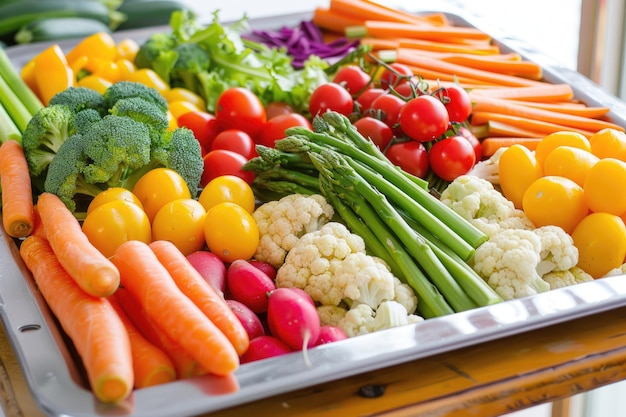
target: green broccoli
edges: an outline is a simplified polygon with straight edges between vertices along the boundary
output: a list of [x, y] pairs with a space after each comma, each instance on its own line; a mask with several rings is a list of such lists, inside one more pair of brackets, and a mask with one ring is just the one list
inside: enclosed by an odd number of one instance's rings
[[201, 74], [208, 72], [211, 61], [209, 55], [206, 50], [196, 43], [183, 43], [173, 48], [177, 54], [177, 58], [170, 73], [170, 84], [174, 86], [184, 87], [193, 91], [199, 91], [205, 86], [199, 85], [202, 81]]
[[140, 97], [158, 106], [163, 112], [167, 112], [168, 108], [168, 102], [156, 89], [149, 87], [139, 82], [127, 81], [118, 81], [107, 88], [103, 95], [106, 102], [107, 109], [113, 108], [116, 103], [123, 98]]
[[192, 197], [197, 197], [201, 179], [204, 168], [204, 163], [202, 157], [200, 144], [190, 129], [183, 127], [179, 127], [168, 133], [169, 139], [160, 157], [154, 156], [154, 160], [158, 158], [163, 165], [174, 170], [180, 174], [186, 182], [190, 190]]
[[69, 87], [51, 98], [49, 105], [61, 104], [66, 105], [75, 113], [76, 113], [84, 109], [94, 109], [102, 116], [107, 113], [107, 109], [105, 100], [102, 94], [92, 89], [84, 87]]
[[135, 57], [134, 63], [137, 68], [148, 68], [152, 69], [167, 82], [170, 82], [169, 75], [178, 56], [177, 52], [173, 50], [177, 43], [176, 39], [167, 33], [161, 32], [157, 32], [152, 35], [141, 45]]
[[110, 110], [111, 115], [123, 116], [128, 117], [147, 126], [149, 130], [152, 143], [152, 146], [162, 146], [164, 136], [169, 124], [167, 112], [162, 111], [160, 107], [152, 102], [139, 97], [130, 97], [119, 99]]
[[85, 132], [90, 129], [92, 124], [98, 121], [102, 118], [101, 114], [96, 110], [91, 108], [87, 108], [77, 112], [71, 121], [69, 130], [72, 135], [77, 133], [81, 134]]

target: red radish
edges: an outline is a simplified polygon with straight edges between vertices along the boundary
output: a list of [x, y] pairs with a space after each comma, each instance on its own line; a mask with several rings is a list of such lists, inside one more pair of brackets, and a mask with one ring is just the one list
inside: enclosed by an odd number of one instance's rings
[[187, 259], [208, 283], [217, 291], [221, 294], [225, 293], [226, 279], [226, 267], [223, 261], [216, 255], [210, 251], [200, 250], [187, 255]]
[[268, 298], [267, 319], [270, 332], [288, 345], [292, 349], [297, 350], [314, 346], [320, 334], [320, 319], [314, 304], [303, 295], [302, 291], [294, 291], [294, 288], [279, 288], [269, 293]]
[[342, 340], [347, 339], [347, 336], [344, 331], [340, 328], [336, 326], [327, 325], [323, 325], [320, 329], [320, 333], [315, 345], [317, 346], [323, 344], [330, 343]]
[[275, 267], [272, 265], [266, 262], [257, 260], [250, 260], [249, 262], [254, 266], [266, 273], [270, 278], [274, 280], [276, 276], [277, 271]]
[[290, 353], [292, 350], [283, 342], [279, 339], [275, 337], [267, 335], [260, 336], [251, 340], [247, 351], [240, 357], [240, 361], [242, 364]]
[[267, 293], [275, 289], [275, 283], [266, 273], [250, 264], [249, 260], [239, 259], [231, 263], [226, 272], [226, 280], [229, 293], [231, 298], [242, 303], [255, 313], [263, 313], [267, 311], [268, 303], [268, 298]]
[[255, 313], [242, 303], [238, 301], [230, 299], [226, 299], [226, 302], [242, 324], [246, 331], [250, 340], [251, 340], [257, 337], [265, 335], [265, 329], [259, 317]]

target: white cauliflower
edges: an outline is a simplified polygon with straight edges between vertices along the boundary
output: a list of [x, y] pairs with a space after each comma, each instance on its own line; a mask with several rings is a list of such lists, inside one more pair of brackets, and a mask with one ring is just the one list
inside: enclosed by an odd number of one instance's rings
[[482, 160], [476, 163], [470, 171], [465, 175], [470, 175], [478, 177], [486, 180], [496, 187], [500, 185], [499, 172], [499, 162], [501, 156], [508, 147], [500, 147], [490, 158]]
[[574, 244], [573, 238], [560, 227], [551, 225], [535, 228], [533, 231], [539, 237], [541, 241], [540, 260], [536, 267], [538, 274], [543, 277], [546, 274], [555, 271], [566, 271], [578, 265], [579, 253], [577, 248]]
[[347, 308], [341, 306], [335, 305], [320, 305], [316, 307], [320, 320], [320, 324], [323, 325], [339, 326], [339, 322], [343, 319], [347, 312]]
[[529, 230], [534, 228], [533, 224], [523, 211], [515, 208], [512, 202], [505, 197], [487, 180], [471, 175], [461, 175], [451, 182], [441, 195], [440, 201], [452, 209], [490, 237], [505, 229], [518, 229]]
[[260, 238], [257, 250], [254, 256], [255, 259], [269, 263], [277, 268], [281, 266], [287, 253], [298, 241], [304, 234], [317, 230], [332, 219], [335, 211], [322, 195], [291, 194], [276, 201], [272, 201], [262, 204], [254, 211], [253, 216], [258, 226]]
[[408, 284], [404, 283], [398, 278], [394, 276], [394, 292], [395, 292], [393, 300], [403, 305], [409, 314], [411, 314], [415, 312], [417, 308], [418, 300], [415, 292]]
[[567, 270], [556, 271], [549, 272], [542, 276], [543, 280], [549, 283], [551, 289], [555, 289], [595, 280], [592, 276], [577, 266], [575, 266]]
[[352, 337], [391, 328], [418, 322], [423, 321], [423, 317], [413, 314], [409, 314], [404, 306], [398, 302], [392, 300], [390, 301], [385, 301], [375, 310], [368, 305], [364, 304], [359, 304], [351, 308], [337, 324], [346, 334], [348, 337]]
[[622, 275], [626, 274], [626, 263], [625, 263], [620, 266], [616, 268], [612, 269], [606, 273], [603, 277], [607, 277], [614, 276]]

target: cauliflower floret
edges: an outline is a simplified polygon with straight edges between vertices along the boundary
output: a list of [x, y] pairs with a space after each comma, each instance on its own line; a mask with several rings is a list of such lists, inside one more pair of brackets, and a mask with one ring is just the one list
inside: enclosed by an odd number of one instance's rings
[[567, 270], [561, 271], [552, 271], [542, 276], [543, 280], [549, 283], [551, 289], [560, 288], [594, 280], [594, 278], [579, 267], [575, 266]]
[[340, 321], [344, 318], [348, 310], [344, 307], [332, 305], [321, 305], [316, 307], [320, 321], [320, 325], [326, 325], [339, 326]]
[[603, 277], [607, 277], [614, 276], [622, 275], [626, 274], [626, 263], [625, 263], [620, 266], [611, 270], [604, 275]]
[[403, 305], [409, 314], [411, 314], [415, 312], [417, 308], [418, 300], [415, 292], [408, 284], [404, 283], [398, 278], [394, 276], [394, 290], [395, 294], [393, 300]]
[[517, 229], [530, 230], [534, 228], [533, 224], [523, 211], [515, 208], [512, 202], [507, 199], [487, 180], [471, 175], [461, 175], [451, 182], [441, 195], [440, 201], [451, 208], [487, 235], [492, 236], [504, 229]]
[[258, 226], [260, 238], [257, 250], [254, 256], [257, 260], [267, 262], [277, 268], [281, 266], [287, 254], [304, 234], [315, 231], [331, 220], [334, 214], [334, 209], [321, 194], [312, 195], [292, 194], [275, 201], [271, 201], [263, 204], [254, 211], [253, 216]]
[[474, 166], [466, 175], [470, 175], [478, 177], [486, 180], [495, 186], [499, 186], [500, 183], [499, 178], [499, 162], [501, 156], [508, 147], [500, 147], [490, 158], [477, 162]]
[[352, 337], [386, 329], [423, 321], [423, 318], [414, 314], [408, 314], [406, 308], [401, 304], [395, 301], [385, 301], [375, 310], [366, 304], [359, 304], [351, 308], [339, 322], [338, 326], [345, 332], [348, 337]]
[[536, 267], [540, 261], [541, 243], [540, 237], [531, 230], [513, 229], [504, 229], [477, 248], [471, 262], [474, 269], [504, 300], [508, 300], [536, 294], [550, 289], [549, 285], [537, 272]]
[[535, 228], [533, 232], [540, 237], [541, 243], [540, 260], [536, 268], [539, 275], [543, 276], [548, 273], [555, 271], [566, 271], [577, 265], [579, 257], [579, 253], [577, 248], [574, 244], [572, 237], [560, 227], [551, 225]]
[[344, 288], [343, 294], [348, 304], [362, 303], [367, 304], [375, 310], [384, 300], [393, 300], [395, 293], [395, 287], [394, 276], [391, 272], [386, 264], [380, 259], [361, 252], [348, 255], [338, 267], [335, 272], [335, 285]]

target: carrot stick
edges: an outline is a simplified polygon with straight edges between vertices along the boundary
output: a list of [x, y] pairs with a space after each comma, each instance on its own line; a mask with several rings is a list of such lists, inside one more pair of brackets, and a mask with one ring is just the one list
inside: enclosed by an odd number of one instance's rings
[[484, 111], [473, 111], [471, 117], [471, 123], [475, 125], [480, 125], [488, 123], [492, 121], [497, 121], [505, 123], [545, 135], [559, 131], [565, 130], [574, 131], [582, 134], [587, 137], [589, 137], [596, 132], [577, 128], [573, 126], [555, 123], [540, 119], [534, 119], [526, 117], [508, 114]]
[[470, 27], [444, 26], [421, 25], [412, 23], [408, 23], [376, 20], [365, 20], [361, 26], [346, 29], [346, 37], [356, 37], [369, 36], [385, 38], [411, 38], [442, 41], [450, 41], [455, 42], [456, 39], [469, 39], [474, 41], [491, 42], [491, 36], [478, 29]]
[[75, 346], [85, 368], [94, 395], [103, 402], [118, 402], [127, 398], [133, 387], [134, 377], [129, 337], [125, 327], [114, 309], [106, 298], [91, 296], [79, 288], [74, 280], [68, 275], [47, 241], [36, 236], [29, 236], [20, 245], [20, 254], [48, 305]]
[[571, 100], [574, 95], [572, 87], [568, 84], [564, 83], [551, 84], [547, 83], [529, 86], [515, 87], [503, 87], [496, 89], [490, 89], [486, 90], [480, 89], [475, 89], [470, 92], [470, 96], [485, 96], [495, 98], [518, 100], [524, 100], [538, 102], [558, 102]]
[[1, 196], [2, 206], [2, 215], [3, 225], [6, 232], [10, 237], [20, 238], [28, 236], [32, 232], [34, 225], [33, 200], [30, 174], [23, 149], [20, 143], [11, 139], [4, 141], [0, 147], [0, 185], [2, 192]]
[[523, 137], [540, 137], [545, 136], [545, 134], [528, 128], [523, 128], [506, 123], [494, 120], [490, 120], [485, 126], [488, 128], [483, 138], [489, 136]]
[[133, 369], [135, 378], [134, 383], [135, 388], [142, 388], [157, 385], [174, 381], [176, 378], [176, 372], [173, 364], [170, 358], [160, 349], [146, 339], [130, 320], [115, 297], [109, 296], [108, 300], [120, 318], [125, 327], [128, 334], [130, 343], [132, 358]]
[[218, 328], [230, 341], [239, 356], [247, 351], [249, 343], [248, 334], [240, 321], [225, 301], [200, 274], [172, 242], [164, 240], [158, 240], [150, 243], [150, 247], [158, 259], [165, 267], [172, 277], [180, 290], [197, 305], [200, 309]]
[[383, 50], [393, 50], [397, 48], [399, 44], [396, 40], [371, 37], [368, 37], [360, 39], [360, 45], [366, 45], [371, 47], [372, 51]]
[[542, 137], [533, 138], [525, 137], [486, 137], [481, 142], [483, 156], [489, 157], [496, 153], [500, 148], [509, 147], [516, 144], [520, 144], [526, 147], [530, 150], [535, 150], [537, 145], [542, 139]]
[[442, 72], [435, 69], [429, 68], [409, 64], [407, 65], [413, 72], [413, 74], [420, 76], [425, 79], [433, 79], [437, 80], [453, 82], [457, 82], [465, 87], [466, 84], [473, 85], [479, 85], [494, 86], [490, 82], [482, 80], [467, 77], [463, 76], [459, 76], [451, 73]]
[[52, 193], [44, 192], [38, 198], [37, 205], [46, 236], [60, 262], [70, 275], [85, 292], [95, 296], [107, 296], [111, 294], [119, 287], [120, 275], [116, 267], [97, 249], [90, 243], [86, 235], [82, 232], [79, 222], [59, 197]]
[[564, 113], [590, 118], [600, 118], [606, 115], [611, 110], [607, 107], [587, 106], [581, 103], [568, 102], [552, 103], [539, 102], [516, 100], [515, 102], [522, 105], [547, 110]]
[[329, 8], [317, 7], [314, 11], [312, 18], [312, 22], [321, 29], [332, 32], [339, 33], [343, 35], [347, 27], [362, 25], [363, 20], [335, 12]]
[[398, 10], [386, 7], [374, 2], [359, 0], [330, 0], [329, 9], [338, 14], [358, 19], [362, 21], [369, 20], [377, 20], [393, 22], [401, 22], [414, 25], [424, 25], [433, 26], [437, 24], [432, 19], [424, 18]]
[[398, 41], [400, 47], [418, 50], [423, 50], [439, 52], [453, 52], [484, 55], [495, 54], [500, 54], [500, 49], [497, 45], [487, 44], [455, 44], [448, 42], [442, 42], [430, 40], [420, 39], [401, 38]]
[[34, 222], [34, 226], [32, 232], [31, 230], [31, 235], [34, 235], [46, 240], [47, 240], [47, 238], [45, 232], [38, 209], [37, 205], [33, 205]]
[[440, 58], [444, 61], [472, 68], [506, 74], [530, 78], [536, 80], [542, 79], [543, 75], [542, 67], [537, 63], [525, 60], [514, 60], [502, 59], [507, 58], [504, 54], [484, 56], [474, 56], [462, 54], [455, 54]]
[[170, 274], [146, 243], [135, 240], [125, 242], [117, 248], [112, 260], [120, 271], [122, 285], [135, 297], [158, 327], [172, 339], [180, 344], [205, 370], [218, 375], [226, 375], [235, 371], [239, 365], [238, 354], [228, 339], [176, 285]]

